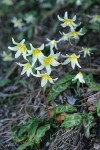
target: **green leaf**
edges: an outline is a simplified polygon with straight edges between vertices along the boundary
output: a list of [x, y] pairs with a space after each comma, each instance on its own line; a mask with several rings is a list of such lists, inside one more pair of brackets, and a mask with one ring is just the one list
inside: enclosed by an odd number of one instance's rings
[[100, 101], [99, 99], [96, 106], [97, 108], [96, 107], [97, 112], [97, 115], [100, 116]]
[[56, 106], [54, 110], [55, 114], [59, 114], [65, 112], [69, 112], [69, 113], [77, 111], [77, 108], [69, 104], [65, 104], [67, 105], [62, 105]]
[[36, 118], [32, 118], [28, 120], [25, 124], [18, 126], [13, 127], [12, 130], [12, 135], [14, 140], [18, 142], [22, 141], [28, 138], [29, 139], [31, 140], [34, 136], [37, 128], [40, 121]]
[[70, 128], [75, 126], [79, 126], [81, 124], [82, 120], [82, 115], [77, 113], [73, 114], [69, 114], [65, 115], [65, 118], [62, 124], [61, 125], [62, 128]]
[[85, 134], [85, 135], [88, 139], [90, 135], [90, 128], [91, 128], [94, 117], [93, 116], [91, 113], [84, 113], [83, 116], [84, 117], [83, 122]]
[[8, 79], [4, 79], [0, 81], [0, 87], [2, 87], [10, 83], [11, 81]]
[[25, 149], [25, 148], [33, 145], [33, 142], [25, 142], [25, 143], [19, 146], [17, 150], [21, 150]]
[[93, 79], [93, 78], [92, 74], [88, 74], [90, 75], [84, 75], [84, 78], [87, 86], [90, 86], [88, 87], [94, 91], [99, 91], [100, 89], [100, 85], [96, 83]]
[[37, 145], [39, 144], [43, 136], [45, 135], [46, 131], [48, 131], [50, 128], [50, 124], [45, 124], [47, 125], [42, 126], [39, 128], [38, 129], [34, 138], [34, 144]]
[[47, 100], [50, 101], [54, 100], [58, 95], [69, 87], [70, 87], [70, 86], [72, 82], [72, 80], [74, 76], [68, 73], [66, 74], [65, 74], [63, 78], [54, 84], [50, 90], [49, 94], [47, 96]]

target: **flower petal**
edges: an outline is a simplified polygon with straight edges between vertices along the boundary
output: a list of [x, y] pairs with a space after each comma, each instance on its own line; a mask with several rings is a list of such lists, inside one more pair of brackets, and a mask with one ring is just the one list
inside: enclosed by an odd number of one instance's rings
[[15, 42], [14, 38], [12, 38], [12, 43], [16, 45], [19, 43]]
[[25, 40], [24, 38], [23, 40], [19, 43], [24, 44]]
[[74, 70], [75, 68], [75, 62], [72, 62], [71, 60], [71, 65]]
[[13, 51], [17, 51], [18, 50], [17, 46], [11, 47], [10, 46], [7, 48]]
[[43, 79], [42, 77], [41, 82], [41, 87], [44, 87], [47, 83], [47, 79]]
[[65, 22], [60, 25], [64, 28], [67, 26]]
[[50, 64], [53, 66], [57, 66], [61, 64], [55, 60]]
[[76, 15], [75, 15], [72, 20], [75, 21], [76, 19]]
[[63, 22], [65, 20], [63, 19], [58, 15], [57, 14], [58, 19]]
[[18, 50], [15, 55], [15, 58], [18, 58], [21, 54], [20, 50], [19, 52]]
[[45, 67], [42, 65], [38, 67], [37, 66], [36, 70], [41, 70]]
[[32, 61], [32, 66], [34, 66], [35, 62], [36, 64], [37, 59], [35, 56]]
[[68, 15], [67, 10], [64, 15], [64, 19], [68, 19]]
[[49, 64], [48, 66], [46, 66], [47, 73], [50, 74], [51, 72], [51, 68]]
[[30, 44], [31, 50], [34, 50], [35, 49], [31, 43]]
[[65, 65], [69, 63], [71, 61], [69, 59], [65, 60], [62, 64], [63, 65]]
[[38, 48], [41, 50], [45, 49], [44, 48], [44, 44], [43, 44]]

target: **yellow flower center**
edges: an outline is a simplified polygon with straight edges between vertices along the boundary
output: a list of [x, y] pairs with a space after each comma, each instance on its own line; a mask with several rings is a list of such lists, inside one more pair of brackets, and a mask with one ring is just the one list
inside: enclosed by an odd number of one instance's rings
[[3, 58], [6, 60], [12, 60], [12, 57], [9, 55], [7, 55]]
[[77, 36], [78, 34], [79, 33], [75, 31], [71, 31], [70, 34], [72, 36]]
[[25, 71], [30, 70], [32, 69], [32, 67], [30, 63], [26, 63], [24, 66], [24, 70], [27, 70]]
[[56, 44], [56, 42], [57, 41], [53, 40], [51, 42], [52, 45]]
[[70, 19], [66, 19], [65, 22], [67, 25], [72, 25], [73, 23], [74, 22]]
[[21, 50], [19, 51], [23, 53], [26, 52], [27, 49], [25, 44], [18, 44], [18, 49]]
[[99, 19], [100, 21], [100, 15], [96, 15], [92, 17], [94, 18], [93, 19], [98, 21]]
[[32, 55], [35, 56], [42, 55], [42, 53], [40, 49], [34, 49], [36, 50], [32, 50]]
[[55, 59], [51, 56], [46, 57], [43, 61], [43, 64], [46, 65], [50, 65], [54, 60]]
[[74, 54], [73, 53], [70, 57], [69, 55], [69, 60], [72, 62], [76, 62], [78, 57]]
[[45, 80], [50, 80], [52, 78], [47, 74], [42, 74], [42, 79]]

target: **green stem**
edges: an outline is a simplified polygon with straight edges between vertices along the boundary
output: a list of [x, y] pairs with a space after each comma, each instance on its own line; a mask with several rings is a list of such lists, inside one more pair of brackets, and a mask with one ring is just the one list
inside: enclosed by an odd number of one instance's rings
[[47, 113], [50, 118], [49, 111], [48, 104], [46, 100], [44, 87], [41, 87], [43, 95], [44, 101], [44, 105], [45, 103]]

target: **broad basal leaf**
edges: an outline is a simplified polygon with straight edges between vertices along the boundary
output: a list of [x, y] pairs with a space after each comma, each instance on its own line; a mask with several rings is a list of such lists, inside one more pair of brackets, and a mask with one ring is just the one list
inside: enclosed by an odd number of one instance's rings
[[50, 128], [50, 124], [45, 124], [47, 125], [42, 126], [39, 128], [38, 129], [34, 138], [34, 144], [37, 145], [39, 144], [42, 139], [42, 138], [45, 134], [47, 130], [48, 131]]
[[97, 84], [93, 79], [93, 78], [92, 74], [88, 74], [90, 75], [84, 75], [84, 78], [87, 86], [90, 86], [88, 87], [94, 91], [99, 91], [100, 89], [100, 84]]
[[97, 107], [96, 111], [97, 109], [97, 115], [100, 116], [100, 101], [99, 99], [96, 106]]
[[47, 100], [50, 101], [54, 100], [59, 94], [69, 87], [70, 87], [70, 86], [72, 82], [72, 80], [74, 76], [69, 74], [68, 72], [67, 74], [65, 74], [63, 78], [54, 84], [50, 90], [49, 94], [47, 96]]
[[54, 110], [55, 112], [55, 114], [59, 114], [63, 112], [68, 112], [69, 113], [77, 111], [77, 108], [69, 104], [65, 104], [67, 105], [62, 105], [56, 106]]
[[69, 128], [80, 125], [82, 122], [82, 115], [77, 113], [73, 114], [67, 114], [66, 113], [65, 118], [62, 124], [61, 125], [62, 128]]
[[84, 116], [83, 124], [84, 126], [85, 135], [88, 139], [90, 135], [90, 128], [91, 128], [94, 117], [93, 116], [91, 113], [84, 113], [83, 117]]

